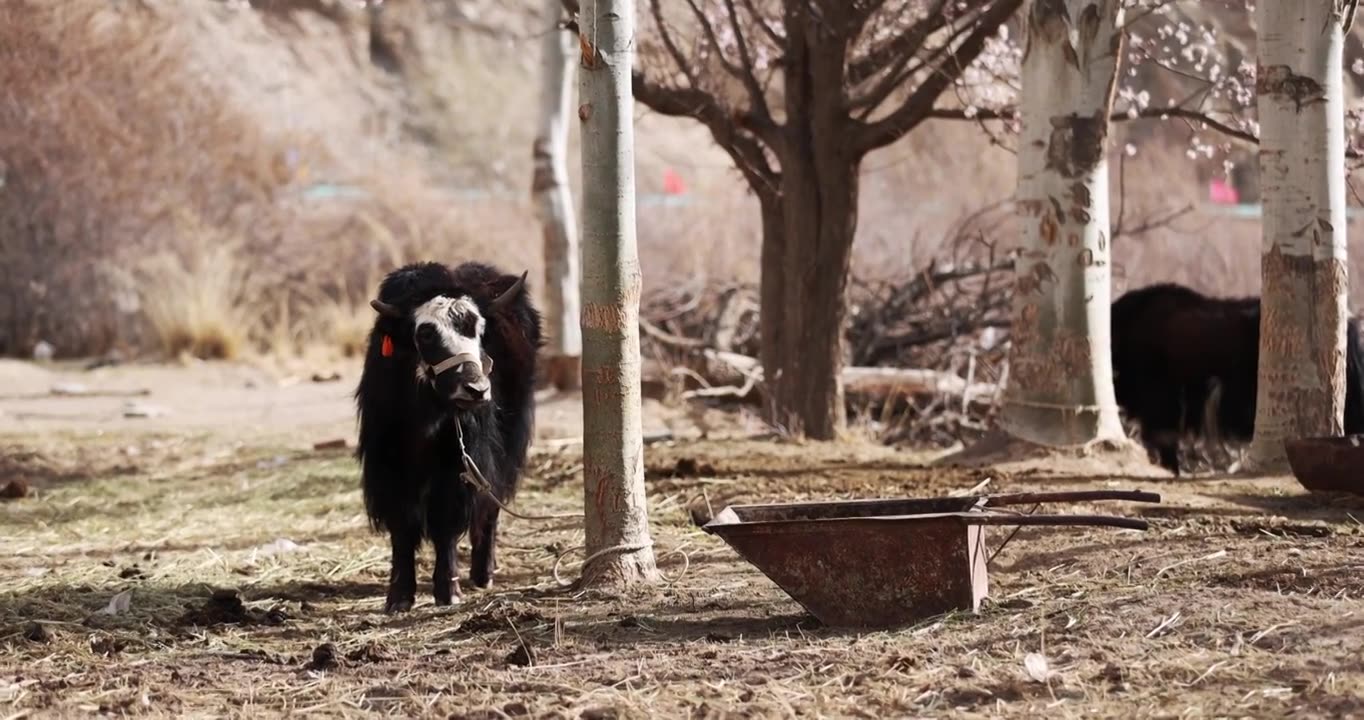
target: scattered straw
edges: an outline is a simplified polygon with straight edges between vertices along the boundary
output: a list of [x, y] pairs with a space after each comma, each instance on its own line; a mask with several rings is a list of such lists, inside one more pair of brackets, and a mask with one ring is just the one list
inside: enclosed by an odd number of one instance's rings
[[[1364, 677], [1352, 668], [1357, 647], [1341, 640], [1352, 601], [1330, 598], [1356, 581], [1351, 573], [1329, 574], [1351, 550], [1353, 522], [1332, 508], [1332, 535], [1297, 539], [1295, 548], [1194, 515], [1172, 516], [1140, 537], [1091, 529], [1042, 534], [1011, 544], [990, 577], [992, 597], [979, 615], [959, 612], [892, 632], [823, 629], [761, 574], [690, 523], [678, 498], [700, 495], [701, 479], [650, 480], [651, 530], [659, 547], [677, 547], [685, 577], [616, 595], [593, 591], [566, 593], [552, 582], [553, 557], [579, 541], [579, 529], [513, 520], [499, 530], [508, 546], [534, 549], [500, 553], [496, 590], [467, 592], [464, 606], [437, 609], [425, 598], [407, 615], [383, 614], [387, 541], [364, 526], [353, 459], [321, 453], [284, 454], [275, 448], [221, 448], [201, 438], [143, 454], [123, 475], [95, 464], [93, 477], [45, 485], [41, 495], [0, 506], [0, 546], [16, 550], [0, 558], [0, 713], [63, 716], [97, 713], [270, 716], [307, 711], [348, 718], [376, 714], [640, 717], [708, 716], [736, 706], [752, 717], [988, 715], [992, 717], [1124, 717], [1135, 706], [1193, 708], [1198, 715], [1357, 715]], [[652, 450], [646, 459], [652, 478], [683, 456], [705, 458], [750, 497], [777, 500], [840, 494], [942, 495], [973, 482], [965, 473], [894, 466], [894, 456], [836, 446], [794, 447], [751, 443], [684, 443]], [[65, 466], [60, 454], [91, 464], [128, 439], [86, 436], [41, 444], [21, 440], [13, 449], [41, 448], [54, 475]], [[565, 509], [581, 503], [581, 486], [548, 473], [529, 477], [519, 496], [527, 508]], [[185, 625], [186, 605], [200, 608], [225, 587], [239, 592], [248, 622]], [[1199, 558], [1225, 548], [1228, 561], [1188, 564], [1160, 576], [1162, 546]], [[1272, 589], [1277, 570], [1302, 566], [1313, 584]], [[1046, 656], [1046, 683], [1032, 683], [1022, 670], [1029, 651]], [[316, 646], [333, 643], [335, 667], [308, 669]], [[509, 654], [523, 644], [534, 650], [534, 666], [508, 664]], [[1205, 507], [1224, 490], [1202, 485], [1191, 491]], [[1180, 487], [1162, 487], [1166, 506], [1185, 507]], [[108, 616], [98, 612], [127, 590], [127, 609]], [[1234, 487], [1219, 509], [1244, 507]], [[1000, 492], [1037, 487], [1001, 478]], [[532, 467], [560, 467], [537, 455]], [[1106, 482], [1066, 480], [1067, 488]]]

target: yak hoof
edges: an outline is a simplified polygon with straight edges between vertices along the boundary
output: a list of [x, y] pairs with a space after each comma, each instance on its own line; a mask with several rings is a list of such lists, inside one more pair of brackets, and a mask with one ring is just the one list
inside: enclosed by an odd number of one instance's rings
[[457, 605], [462, 603], [463, 599], [457, 582], [451, 582], [449, 587], [442, 587], [439, 583], [433, 591], [434, 603], [438, 606], [444, 606]]
[[410, 611], [413, 607], [414, 601], [408, 598], [391, 598], [387, 600], [385, 607], [385, 612], [389, 614], [402, 613]]
[[490, 573], [487, 577], [481, 578], [470, 575], [470, 583], [476, 588], [482, 590], [488, 590], [492, 588], [493, 584], [493, 579]]

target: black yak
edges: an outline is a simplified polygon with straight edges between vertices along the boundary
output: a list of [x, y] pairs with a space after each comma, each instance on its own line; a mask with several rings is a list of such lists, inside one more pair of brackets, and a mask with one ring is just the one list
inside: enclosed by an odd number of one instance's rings
[[456, 544], [467, 529], [472, 547], [469, 581], [478, 588], [491, 586], [499, 506], [462, 479], [466, 470], [461, 444], [502, 503], [512, 500], [523, 468], [533, 430], [536, 351], [541, 347], [541, 320], [527, 293], [524, 276], [508, 275], [487, 264], [468, 262], [453, 268], [429, 262], [407, 265], [386, 276], [372, 305], [378, 314], [370, 335], [364, 366], [356, 392], [359, 432], [356, 456], [361, 466], [364, 503], [373, 529], [390, 534], [392, 558], [385, 611], [400, 612], [412, 608], [416, 590], [415, 553], [424, 538], [434, 545], [433, 595], [436, 605], [448, 605], [460, 598]]
[[[1142, 442], [1157, 454], [1160, 464], [1178, 475], [1180, 471], [1177, 449], [1181, 436], [1213, 435], [1244, 442], [1253, 436], [1257, 396], [1260, 304], [1258, 297], [1226, 299], [1212, 298], [1177, 284], [1158, 284], [1128, 292], [1113, 303], [1111, 319], [1113, 371], [1117, 402], [1128, 417], [1139, 423]], [[1347, 321], [1345, 427], [1346, 433], [1364, 433], [1364, 361], [1356, 319]]]

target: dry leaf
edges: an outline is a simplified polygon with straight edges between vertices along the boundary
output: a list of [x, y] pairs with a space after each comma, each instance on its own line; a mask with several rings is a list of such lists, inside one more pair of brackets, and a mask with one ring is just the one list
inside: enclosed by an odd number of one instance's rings
[[98, 612], [101, 614], [112, 615], [117, 615], [126, 612], [130, 609], [131, 591], [125, 590], [113, 596], [106, 607]]
[[1038, 653], [1028, 653], [1024, 659], [1024, 666], [1027, 673], [1033, 680], [1039, 683], [1045, 683], [1051, 675], [1051, 671], [1047, 659], [1042, 655]]
[[292, 553], [303, 549], [300, 545], [288, 538], [278, 538], [271, 542], [257, 547], [254, 551], [255, 553], [266, 557], [276, 555]]

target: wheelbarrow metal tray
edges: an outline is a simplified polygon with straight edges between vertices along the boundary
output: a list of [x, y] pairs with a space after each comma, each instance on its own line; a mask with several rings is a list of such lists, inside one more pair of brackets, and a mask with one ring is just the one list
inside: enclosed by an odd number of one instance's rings
[[1300, 484], [1308, 490], [1323, 492], [1339, 492], [1364, 495], [1364, 435], [1353, 435], [1342, 437], [1315, 437], [1292, 439], [1285, 442], [1285, 449], [1291, 470]]
[[721, 538], [826, 626], [894, 627], [955, 610], [977, 611], [988, 591], [986, 525], [1102, 525], [1145, 530], [1145, 521], [1104, 516], [1066, 515], [1023, 515], [994, 511], [992, 507], [1063, 500], [1133, 499], [1159, 502], [1159, 496], [1148, 493], [1099, 491], [1072, 493], [1030, 493], [1016, 495], [913, 499], [887, 499], [728, 506], [704, 527]]

